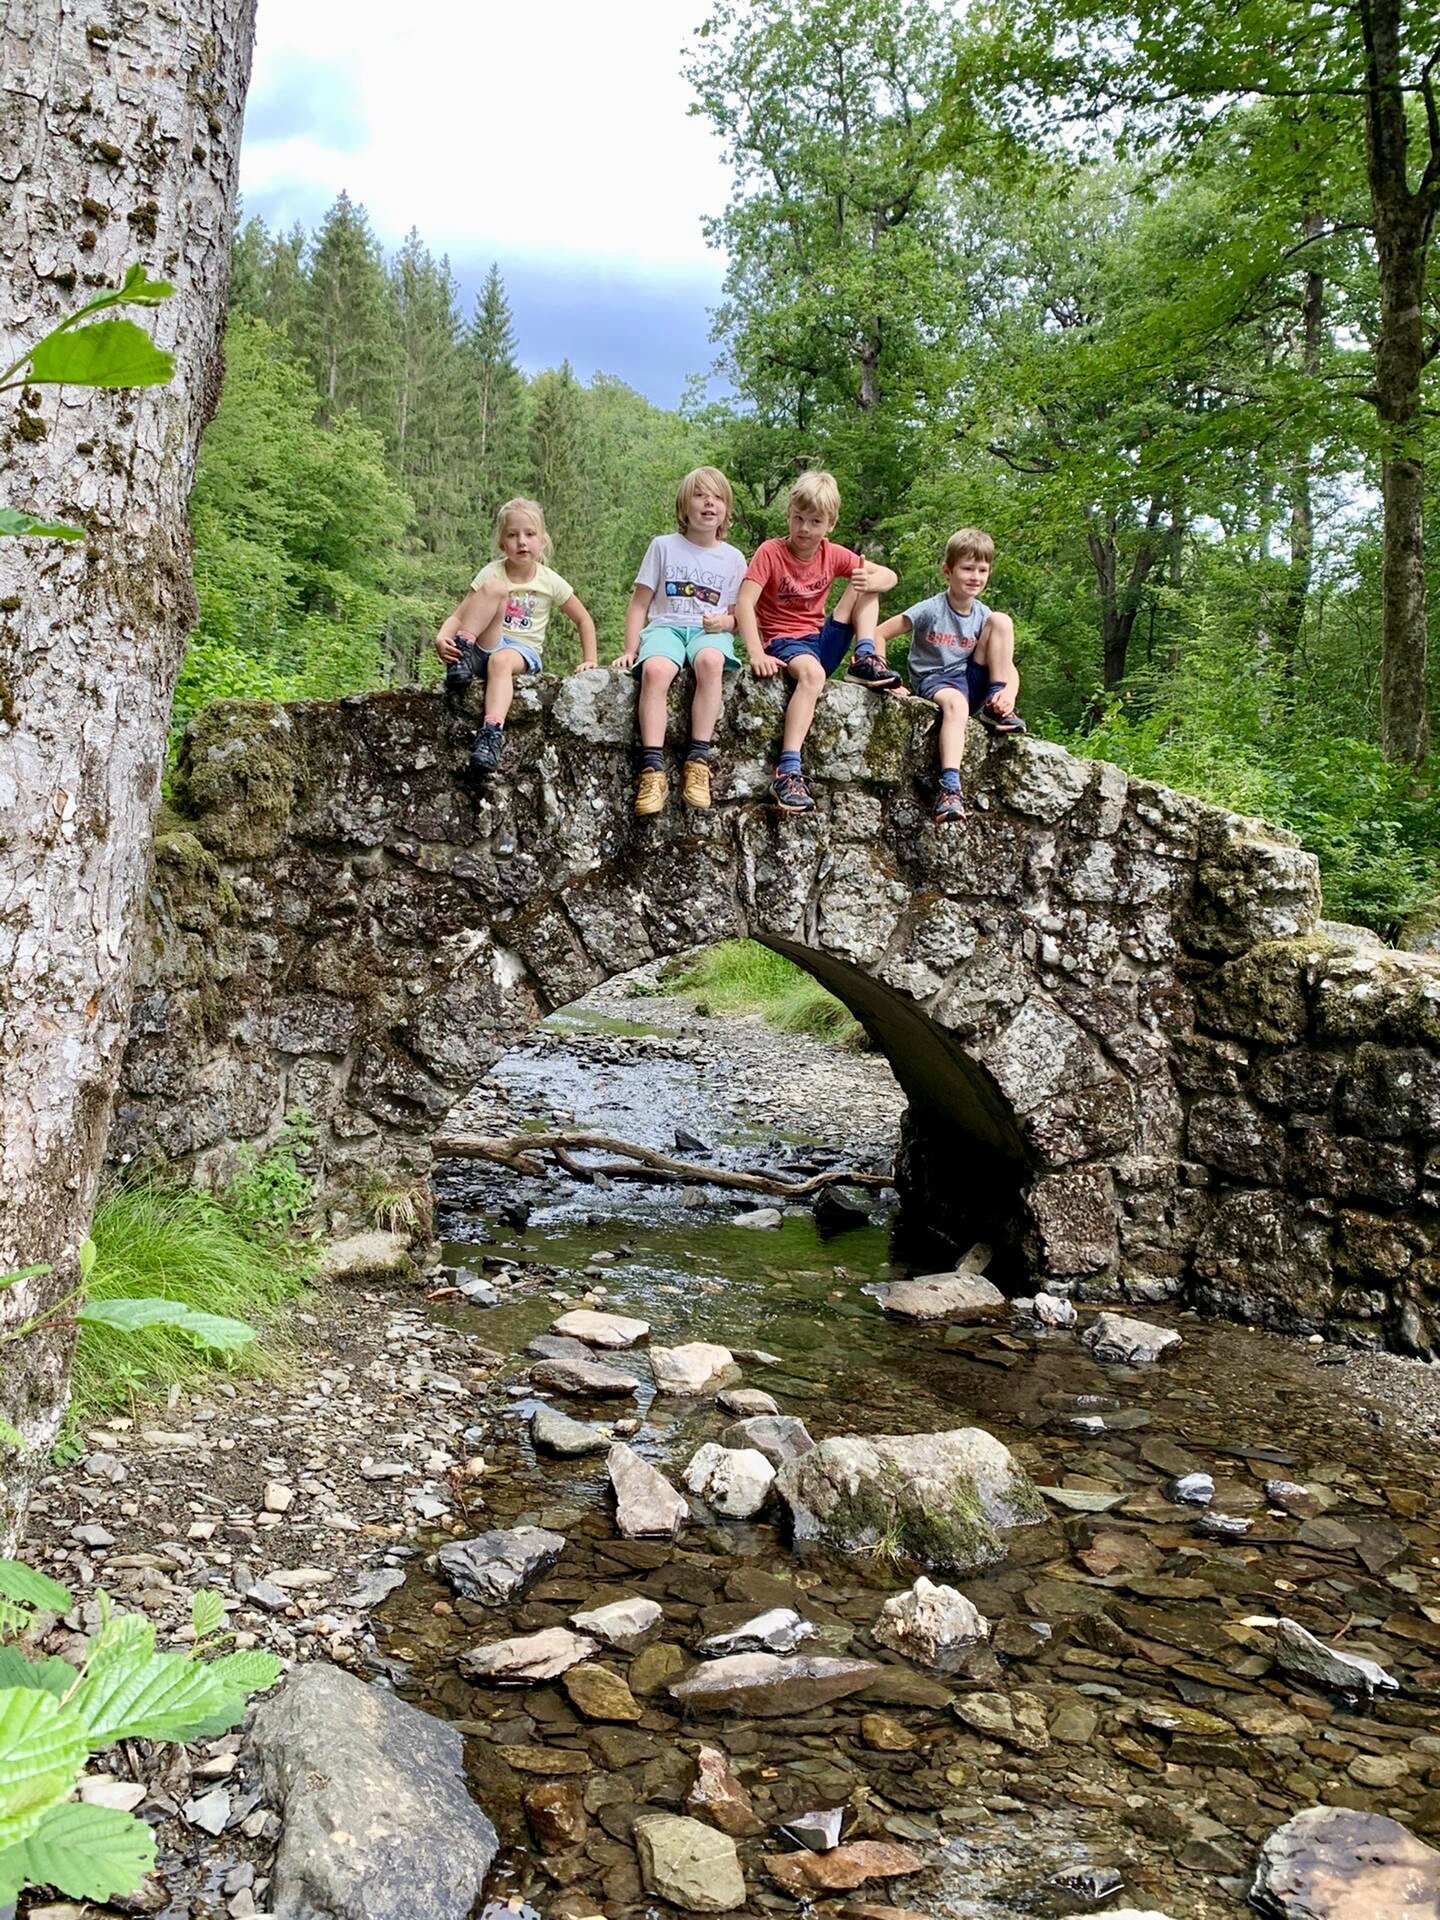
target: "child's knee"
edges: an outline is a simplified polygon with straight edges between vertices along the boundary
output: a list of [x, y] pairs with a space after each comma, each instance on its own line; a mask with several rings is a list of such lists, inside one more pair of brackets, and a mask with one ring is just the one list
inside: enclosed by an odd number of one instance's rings
[[814, 654], [803, 654], [786, 663], [788, 671], [798, 686], [811, 690], [817, 690], [823, 683], [826, 676], [822, 664]]
[[641, 663], [641, 680], [643, 686], [667, 686], [676, 674], [677, 668], [673, 662], [661, 656], [654, 656]]
[[693, 664], [693, 669], [697, 682], [703, 685], [712, 686], [722, 678], [724, 669], [724, 656], [718, 648], [703, 648], [696, 654]]

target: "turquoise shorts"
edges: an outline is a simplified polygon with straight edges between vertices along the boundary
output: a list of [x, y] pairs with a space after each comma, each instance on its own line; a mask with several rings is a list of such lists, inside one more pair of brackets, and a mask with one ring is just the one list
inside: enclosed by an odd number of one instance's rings
[[697, 654], [706, 649], [715, 649], [723, 655], [725, 673], [737, 671], [740, 664], [734, 652], [733, 636], [727, 632], [708, 634], [699, 627], [654, 623], [643, 628], [637, 659], [632, 671], [638, 673], [644, 662], [652, 657], [670, 660], [678, 668], [693, 667]]

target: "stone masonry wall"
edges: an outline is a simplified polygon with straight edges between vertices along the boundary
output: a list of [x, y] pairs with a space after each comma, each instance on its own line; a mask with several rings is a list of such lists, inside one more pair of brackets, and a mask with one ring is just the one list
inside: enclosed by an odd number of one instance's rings
[[1291, 837], [1031, 739], [992, 740], [972, 726], [965, 775], [973, 816], [963, 828], [930, 822], [935, 710], [837, 683], [823, 697], [808, 759], [820, 806], [808, 818], [781, 817], [762, 803], [782, 711], [777, 689], [736, 677], [717, 739], [717, 806], [708, 814], [632, 819], [633, 683], [598, 669], [524, 690], [509, 730], [507, 778], [481, 792], [463, 774], [470, 722], [422, 690], [284, 707], [234, 702], [207, 710], [190, 731], [176, 785], [181, 812], [157, 841], [151, 917], [111, 1150], [123, 1162], [154, 1154], [216, 1181], [299, 1105], [318, 1122], [322, 1171], [334, 1204], [354, 1218], [399, 1189], [428, 1192], [429, 1142], [452, 1106], [537, 1017], [641, 962], [746, 933], [796, 958], [850, 1005], [885, 1051], [910, 1102], [903, 1167], [912, 1198], [958, 1238], [989, 1233], [1014, 1274], [1145, 1301], [1188, 1291], [1202, 1305], [1249, 1319], [1429, 1347], [1440, 1306], [1440, 966], [1320, 921], [1316, 866]]

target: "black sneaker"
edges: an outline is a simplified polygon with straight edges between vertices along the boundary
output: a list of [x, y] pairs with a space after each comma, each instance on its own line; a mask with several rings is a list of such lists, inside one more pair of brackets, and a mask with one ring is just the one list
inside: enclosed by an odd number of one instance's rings
[[962, 822], [968, 817], [963, 795], [959, 789], [941, 788], [938, 792], [932, 814], [933, 821], [940, 824]]
[[454, 704], [460, 704], [475, 678], [474, 644], [463, 639], [457, 639], [456, 643], [459, 653], [457, 660], [447, 665], [445, 676], [445, 691], [447, 699]]
[[770, 791], [777, 806], [781, 811], [791, 813], [803, 813], [814, 809], [815, 802], [802, 773], [778, 772], [772, 782]]
[[875, 691], [891, 691], [901, 686], [901, 679], [898, 673], [888, 668], [872, 650], [854, 655], [845, 676]]
[[500, 769], [504, 748], [504, 733], [501, 727], [493, 725], [485, 725], [477, 736], [472, 747], [469, 764], [472, 772], [479, 775], [495, 774]]
[[994, 710], [992, 703], [986, 702], [976, 716], [990, 731], [998, 735], [1011, 734], [1023, 734], [1029, 732], [1026, 723], [1014, 710], [1004, 713]]

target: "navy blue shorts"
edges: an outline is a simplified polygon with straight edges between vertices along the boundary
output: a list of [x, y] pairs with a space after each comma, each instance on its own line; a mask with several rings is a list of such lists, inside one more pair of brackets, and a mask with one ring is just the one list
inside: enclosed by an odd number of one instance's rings
[[818, 633], [806, 636], [774, 638], [765, 643], [765, 651], [782, 664], [806, 654], [817, 657], [827, 676], [834, 672], [848, 653], [853, 637], [853, 625], [828, 617], [823, 627]]
[[936, 669], [916, 674], [913, 679], [913, 690], [919, 697], [933, 700], [937, 690], [948, 688], [965, 694], [972, 714], [978, 711], [993, 692], [1000, 688], [1004, 683], [991, 681], [988, 667], [972, 658], [963, 665]]

